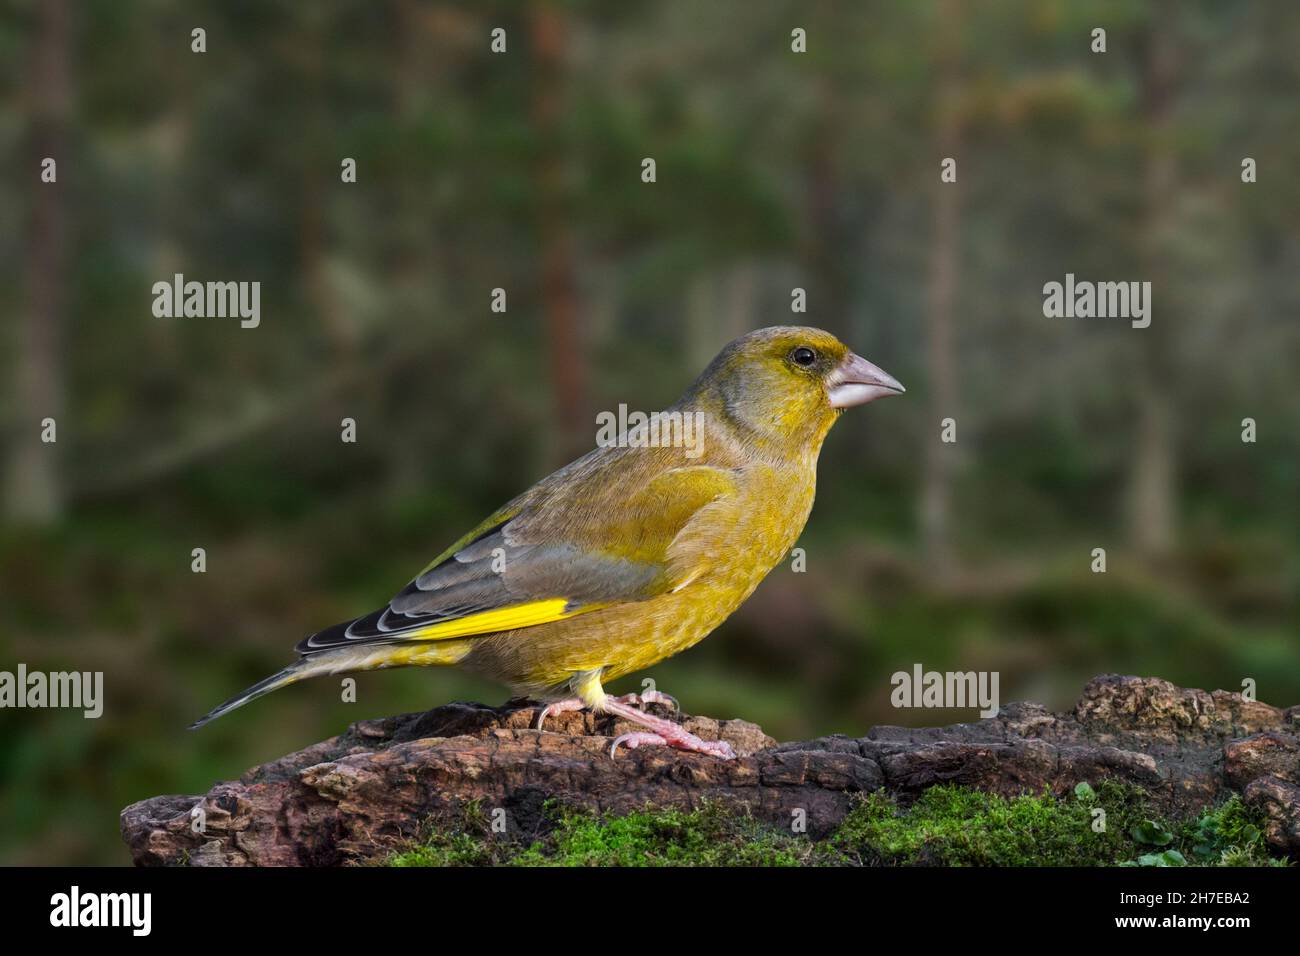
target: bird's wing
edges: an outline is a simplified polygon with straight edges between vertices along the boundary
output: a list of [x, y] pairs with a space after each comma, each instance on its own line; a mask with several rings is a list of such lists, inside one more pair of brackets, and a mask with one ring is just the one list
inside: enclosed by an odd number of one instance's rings
[[707, 465], [647, 469], [645, 460], [613, 449], [591, 454], [550, 477], [493, 515], [437, 558], [383, 608], [355, 620], [326, 629], [302, 641], [297, 648], [302, 655], [344, 646], [465, 638], [544, 624], [618, 603], [642, 600], [688, 584], [707, 567], [709, 546], [735, 517], [735, 472]]

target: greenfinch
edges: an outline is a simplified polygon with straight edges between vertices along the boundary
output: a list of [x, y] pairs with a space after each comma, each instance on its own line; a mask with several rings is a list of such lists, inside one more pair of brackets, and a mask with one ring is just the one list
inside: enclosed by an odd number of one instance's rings
[[646, 729], [619, 737], [610, 748], [666, 745], [728, 759], [735, 755], [725, 742], [701, 740], [672, 720], [643, 711], [636, 704], [671, 699], [656, 693], [615, 698], [605, 693], [603, 683], [652, 665], [697, 643], [731, 615], [794, 545], [813, 507], [817, 458], [828, 430], [846, 408], [905, 391], [900, 383], [823, 330], [803, 327], [772, 327], [749, 333], [728, 344], [658, 423], [640, 422], [529, 488], [450, 546], [379, 610], [312, 634], [297, 645], [298, 660], [217, 707], [191, 726], [198, 727], [260, 696], [309, 677], [403, 666], [459, 666], [544, 702], [538, 728], [550, 712], [585, 708], [618, 715]]

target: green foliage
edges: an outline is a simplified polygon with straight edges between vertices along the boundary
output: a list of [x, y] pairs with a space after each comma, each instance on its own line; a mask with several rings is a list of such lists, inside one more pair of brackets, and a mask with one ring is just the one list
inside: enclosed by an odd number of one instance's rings
[[1174, 841], [1174, 835], [1162, 822], [1150, 820], [1145, 820], [1130, 829], [1130, 835], [1138, 842], [1146, 845], [1157, 846], [1166, 846]]
[[1285, 865], [1285, 861], [1270, 858], [1258, 815], [1245, 806], [1239, 796], [1235, 795], [1219, 807], [1207, 810], [1194, 821], [1184, 825], [1183, 845], [1191, 844], [1190, 855], [1194, 861], [1208, 865], [1235, 866]]
[[1287, 866], [1287, 861], [1270, 857], [1258, 815], [1248, 809], [1236, 794], [1226, 802], [1172, 828], [1163, 821], [1146, 819], [1132, 828], [1130, 834], [1135, 842], [1146, 847], [1167, 847], [1163, 851], [1142, 853], [1135, 859], [1119, 864], [1125, 866], [1153, 866], [1160, 867], [1195, 865], [1218, 866]]
[[1122, 866], [1159, 867], [1180, 866], [1186, 865], [1187, 861], [1178, 850], [1168, 850], [1160, 853], [1144, 854], [1135, 861], [1129, 861], [1118, 865]]

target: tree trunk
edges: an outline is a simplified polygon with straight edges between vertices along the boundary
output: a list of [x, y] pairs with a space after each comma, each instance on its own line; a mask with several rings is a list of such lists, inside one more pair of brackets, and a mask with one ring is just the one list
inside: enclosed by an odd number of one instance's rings
[[589, 448], [594, 430], [584, 411], [585, 369], [579, 325], [579, 307], [574, 262], [574, 244], [566, 206], [565, 170], [560, 127], [564, 111], [563, 87], [567, 40], [564, 16], [555, 4], [541, 0], [532, 6], [531, 29], [535, 68], [532, 113], [540, 148], [536, 171], [539, 239], [541, 247], [540, 290], [558, 441], [558, 460], [566, 461]]
[[[920, 517], [924, 553], [932, 575], [940, 579], [950, 577], [954, 563], [951, 526], [951, 505], [956, 446], [940, 440], [940, 422], [946, 417], [959, 418], [953, 329], [956, 292], [959, 280], [961, 220], [959, 184], [962, 131], [957, 98], [961, 93], [960, 60], [960, 27], [961, 9], [959, 0], [949, 0], [940, 7], [941, 21], [935, 60], [938, 83], [935, 168], [929, 174], [935, 177], [929, 274], [929, 299], [925, 325], [927, 373], [930, 387], [930, 436], [926, 444]], [[948, 157], [959, 159], [958, 182], [946, 183], [939, 180], [938, 160]]]
[[[323, 12], [308, 20], [298, 48], [306, 103], [302, 134], [311, 148], [304, 151], [310, 159], [302, 174], [299, 215], [299, 257], [302, 279], [305, 284], [306, 299], [328, 337], [338, 362], [355, 361], [358, 346], [358, 332], [335, 300], [328, 271], [329, 228], [328, 217], [331, 192], [339, 187], [341, 156], [330, 156], [328, 101], [324, 88], [327, 59], [326, 35], [330, 27], [328, 14]], [[326, 176], [336, 177], [330, 182], [326, 183]]]
[[[1232, 694], [1180, 688], [1160, 679], [1107, 675], [1090, 681], [1073, 709], [1056, 714], [1035, 703], [1012, 704], [1002, 718], [935, 728], [878, 728], [858, 738], [841, 735], [780, 744], [746, 720], [676, 715], [688, 732], [729, 743], [739, 757], [733, 763], [654, 747], [608, 755], [611, 738], [640, 726], [611, 715], [571, 712], [550, 715], [543, 745], [536, 734], [539, 707], [517, 700], [498, 708], [462, 702], [419, 713], [359, 721], [349, 732], [256, 767], [237, 780], [218, 783], [205, 794], [156, 796], [128, 806], [120, 814], [120, 832], [138, 866], [305, 866], [377, 864], [426, 836], [431, 822], [447, 833], [467, 823], [466, 836], [502, 847], [506, 859], [525, 850], [551, 852], [537, 807], [543, 802], [611, 817], [648, 809], [696, 808], [706, 801], [727, 812], [788, 829], [793, 814], [807, 817], [809, 841], [829, 838], [867, 792], [908, 804], [937, 784], [958, 785], [1009, 797], [1026, 792], [1068, 794], [1083, 781], [1102, 778], [1143, 788], [1160, 811], [1186, 818], [1235, 794], [1264, 819], [1263, 835], [1277, 855], [1300, 851], [1300, 793], [1276, 774], [1300, 744], [1284, 710]], [[508, 836], [465, 815], [475, 804], [501, 809], [511, 824]], [[193, 810], [202, 806], [207, 828], [195, 833]]]
[[[29, 70], [31, 113], [29, 123], [29, 153], [24, 175], [31, 177], [33, 195], [27, 245], [27, 292], [19, 335], [17, 366], [14, 370], [16, 439], [7, 471], [5, 510], [9, 519], [22, 524], [47, 525], [59, 519], [63, 509], [63, 494], [56, 459], [56, 445], [41, 441], [42, 420], [49, 417], [59, 421], [63, 406], [61, 330], [65, 276], [66, 211], [63, 195], [67, 176], [73, 173], [66, 149], [72, 90], [69, 49], [71, 21], [65, 0], [45, 0], [39, 6], [39, 24]], [[56, 160], [59, 180], [53, 183], [40, 182], [41, 161], [48, 156]]]
[[809, 290], [808, 313], [809, 324], [848, 333], [847, 322], [851, 295], [849, 273], [850, 257], [845, 254], [851, 243], [845, 228], [838, 158], [840, 133], [845, 121], [836, 92], [836, 84], [829, 78], [823, 78], [818, 89], [820, 108], [818, 121], [808, 146], [807, 184], [809, 256], [814, 287]]
[[[1148, 559], [1163, 557], [1173, 548], [1175, 536], [1176, 424], [1170, 397], [1174, 368], [1167, 324], [1155, 319], [1148, 328], [1134, 332], [1140, 336], [1140, 371], [1135, 377], [1137, 426], [1129, 493], [1129, 529], [1131, 542], [1138, 553]], [[1143, 70], [1142, 96], [1146, 138], [1144, 177], [1144, 209], [1140, 238], [1144, 277], [1152, 282], [1153, 296], [1172, 291], [1165, 280], [1168, 270], [1166, 241], [1176, 185], [1176, 167], [1170, 133], [1177, 53], [1172, 35], [1171, 4], [1160, 3], [1151, 21]], [[1171, 299], [1163, 298], [1167, 313]]]

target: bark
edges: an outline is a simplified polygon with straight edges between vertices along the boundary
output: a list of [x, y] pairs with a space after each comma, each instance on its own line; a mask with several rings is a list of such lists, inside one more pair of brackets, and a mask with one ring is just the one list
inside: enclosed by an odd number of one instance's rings
[[[706, 739], [726, 739], [740, 756], [732, 762], [657, 747], [608, 755], [612, 736], [635, 728], [620, 720], [573, 712], [551, 716], [546, 732], [533, 729], [537, 708], [523, 701], [497, 708], [457, 703], [424, 713], [358, 722], [340, 735], [216, 785], [206, 795], [153, 797], [128, 807], [121, 814], [121, 832], [137, 865], [330, 865], [381, 859], [416, 835], [431, 816], [454, 811], [473, 801], [504, 810], [520, 826], [536, 821], [548, 799], [615, 815], [651, 806], [687, 808], [709, 799], [786, 826], [794, 809], [806, 811], [810, 836], [823, 836], [844, 820], [855, 794], [883, 791], [905, 803], [935, 783], [961, 784], [1008, 796], [1049, 790], [1062, 796], [1079, 783], [1114, 778], [1141, 786], [1169, 813], [1190, 814], [1237, 791], [1268, 818], [1266, 837], [1279, 851], [1300, 852], [1300, 707], [1283, 710], [1231, 693], [1181, 689], [1161, 679], [1109, 676], [1093, 679], [1071, 712], [1054, 714], [1030, 702], [1006, 705], [995, 718], [941, 728], [876, 727], [863, 737], [833, 736], [779, 745], [747, 721], [687, 717], [685, 728]], [[206, 830], [194, 833], [192, 810], [201, 806]]]
[[[74, 173], [67, 150], [72, 93], [70, 62], [71, 23], [65, 0], [50, 0], [39, 5], [39, 20], [29, 74], [30, 105], [27, 172], [33, 178], [33, 200], [28, 229], [26, 273], [28, 277], [26, 302], [22, 313], [14, 381], [15, 439], [7, 471], [5, 510], [8, 518], [18, 523], [44, 525], [59, 519], [63, 509], [63, 494], [57, 463], [57, 445], [41, 441], [41, 420], [52, 417], [61, 430], [64, 393], [62, 343], [67, 232], [65, 191], [66, 177]], [[43, 158], [55, 159], [59, 178], [54, 184], [38, 181]]]

